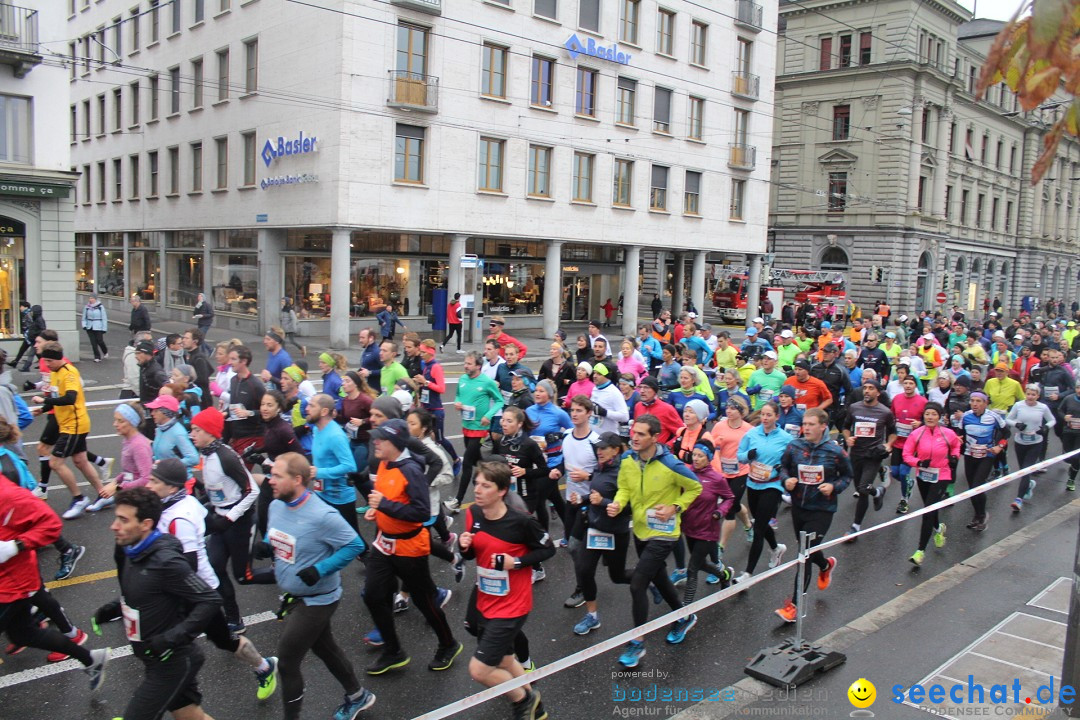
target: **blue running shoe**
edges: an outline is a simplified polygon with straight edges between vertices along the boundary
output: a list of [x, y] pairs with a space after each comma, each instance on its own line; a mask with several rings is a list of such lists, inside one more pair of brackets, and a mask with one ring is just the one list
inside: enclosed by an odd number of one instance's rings
[[662, 595], [659, 590], [655, 585], [650, 584], [649, 589], [652, 595], [654, 604], [658, 605], [662, 603], [663, 599]]
[[677, 586], [685, 583], [687, 578], [687, 568], [677, 568], [670, 574], [670, 581]]
[[452, 592], [450, 589], [438, 587], [436, 593], [436, 602], [439, 608], [444, 608], [450, 600], [452, 596]]
[[619, 663], [625, 667], [632, 668], [637, 666], [646, 653], [644, 643], [640, 641], [632, 640], [626, 646], [623, 653], [619, 658]]
[[377, 628], [372, 630], [362, 637], [362, 641], [367, 645], [374, 647], [380, 647], [384, 645], [384, 641], [379, 630]]
[[710, 573], [706, 577], [706, 583], [710, 585], [715, 585], [720, 583], [720, 578]]
[[591, 613], [586, 613], [582, 620], [574, 626], [573, 630], [576, 635], [586, 635], [593, 630], [601, 627], [601, 623], [598, 616]]
[[666, 637], [667, 642], [671, 644], [678, 644], [683, 642], [688, 631], [693, 628], [697, 621], [697, 614], [692, 614], [676, 622], [671, 630]]
[[334, 720], [354, 720], [360, 712], [373, 706], [376, 700], [376, 695], [365, 689], [361, 689], [355, 698], [346, 695], [343, 704], [338, 707], [334, 716]]

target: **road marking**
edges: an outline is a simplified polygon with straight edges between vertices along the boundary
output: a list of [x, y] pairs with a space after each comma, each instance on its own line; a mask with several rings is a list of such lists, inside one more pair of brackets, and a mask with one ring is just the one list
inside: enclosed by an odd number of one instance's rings
[[94, 573], [68, 578], [61, 580], [56, 580], [45, 583], [45, 588], [50, 591], [54, 589], [93, 582], [114, 577], [118, 574], [116, 569]]

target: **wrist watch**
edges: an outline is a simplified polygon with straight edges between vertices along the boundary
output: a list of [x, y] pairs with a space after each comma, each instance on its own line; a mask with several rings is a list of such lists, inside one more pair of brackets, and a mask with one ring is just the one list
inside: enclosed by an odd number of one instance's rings
[[26, 549], [24, 544], [21, 539], [15, 539], [15, 545], [18, 552], [22, 552]]
[[678, 515], [679, 513], [680, 515], [683, 510], [683, 509], [678, 503], [674, 504], [675, 509], [675, 513]]
[[514, 570], [518, 570], [522, 569], [523, 565], [521, 559], [519, 558], [514, 558]]

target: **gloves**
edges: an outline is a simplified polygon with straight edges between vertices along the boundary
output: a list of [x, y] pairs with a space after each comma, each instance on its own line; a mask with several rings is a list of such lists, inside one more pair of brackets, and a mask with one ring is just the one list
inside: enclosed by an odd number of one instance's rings
[[608, 413], [607, 409], [599, 405], [594, 405], [594, 412], [601, 417], [605, 417]]
[[269, 559], [274, 557], [273, 549], [268, 542], [256, 542], [253, 547], [252, 554], [255, 559]]
[[920, 468], [929, 468], [930, 466], [930, 461], [931, 460], [928, 459], [924, 460], [920, 460], [917, 465]]
[[0, 541], [0, 564], [4, 563], [14, 557], [18, 552], [18, 548], [14, 540], [7, 540], [3, 541]]
[[163, 635], [156, 635], [148, 641], [148, 646], [144, 652], [145, 655], [156, 658], [160, 661], [165, 661], [171, 655], [175, 645]]
[[747, 451], [747, 457], [749, 461], [754, 461], [757, 456], [757, 451], [755, 447]]
[[243, 459], [253, 466], [264, 465], [267, 458], [264, 454], [258, 453], [251, 453], [243, 455]]
[[211, 509], [205, 521], [207, 534], [217, 533], [221, 533], [227, 530], [231, 525], [231, 521], [226, 517], [217, 513]]
[[711, 514], [711, 518], [714, 520], [721, 520], [723, 517], [723, 515], [717, 511], [713, 511]]
[[[95, 612], [92, 619], [92, 623], [95, 627], [104, 624], [117, 621], [122, 618], [121, 605], [118, 599], [100, 606]], [[96, 634], [100, 635], [99, 630]]]
[[1015, 426], [1018, 430], [1022, 432], [1026, 430], [1027, 426], [1026, 423], [1021, 422], [1017, 422]]
[[321, 576], [318, 570], [312, 565], [301, 570], [297, 573], [297, 577], [309, 586], [314, 586], [319, 580]]

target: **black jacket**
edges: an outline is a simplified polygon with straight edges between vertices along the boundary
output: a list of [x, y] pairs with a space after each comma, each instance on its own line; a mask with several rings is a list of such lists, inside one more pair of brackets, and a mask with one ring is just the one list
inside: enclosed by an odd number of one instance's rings
[[162, 366], [152, 359], [148, 363], [140, 365], [139, 386], [139, 401], [144, 404], [157, 398], [159, 392], [162, 386], [168, 382], [168, 378]]
[[834, 361], [831, 365], [820, 363], [813, 365], [810, 371], [810, 375], [823, 381], [832, 395], [833, 403], [828, 409], [831, 415], [836, 415], [841, 409], [841, 397], [851, 394], [852, 389], [849, 372], [847, 368]]
[[196, 350], [191, 352], [185, 353], [185, 361], [195, 369], [197, 376], [195, 384], [202, 390], [202, 398], [201, 407], [204, 409], [211, 406], [213, 397], [210, 390], [210, 378], [215, 372], [207, 355], [200, 350]]
[[28, 343], [33, 344], [41, 332], [47, 327], [46, 322], [43, 316], [43, 311], [41, 305], [35, 305], [30, 308], [29, 315], [24, 333], [24, 337]]
[[129, 329], [132, 333], [151, 330], [151, 320], [147, 309], [145, 305], [140, 304], [139, 307], [132, 309], [130, 318]]
[[629, 505], [623, 508], [617, 516], [612, 518], [607, 515], [607, 507], [613, 500], [618, 488], [618, 475], [621, 461], [617, 460], [605, 466], [599, 466], [594, 470], [590, 480], [590, 489], [598, 492], [603, 498], [600, 504], [594, 506], [587, 497], [583, 499], [587, 509], [589, 526], [601, 532], [616, 534], [625, 534], [630, 532], [629, 521], [631, 510]]
[[224, 438], [228, 441], [237, 438], [259, 436], [263, 435], [263, 422], [259, 413], [259, 408], [265, 391], [265, 387], [259, 377], [252, 373], [242, 380], [239, 375], [234, 375], [230, 381], [229, 390], [230, 394], [229, 401], [231, 405], [241, 405], [252, 413], [249, 417], [225, 422]]
[[203, 326], [209, 326], [212, 322], [214, 312], [211, 304], [205, 300], [193, 307], [193, 315], [202, 315], [197, 321], [197, 324]]

